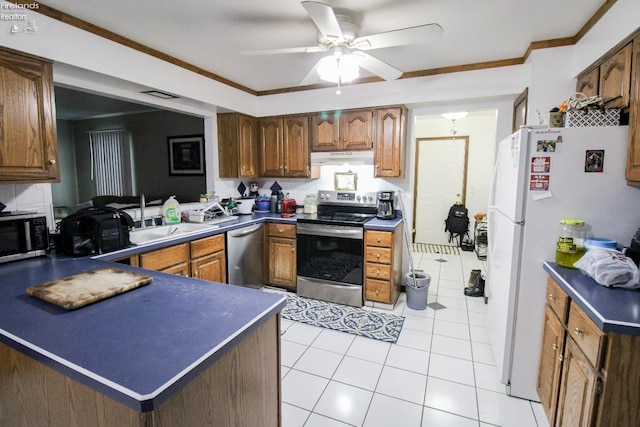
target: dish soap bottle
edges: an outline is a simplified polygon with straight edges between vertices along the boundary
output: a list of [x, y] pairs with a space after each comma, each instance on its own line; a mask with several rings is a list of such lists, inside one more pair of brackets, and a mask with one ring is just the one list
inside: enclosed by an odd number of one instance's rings
[[180, 204], [176, 201], [175, 196], [170, 196], [170, 198], [164, 203], [163, 207], [163, 211], [164, 221], [165, 225], [175, 224], [179, 224], [181, 220]]

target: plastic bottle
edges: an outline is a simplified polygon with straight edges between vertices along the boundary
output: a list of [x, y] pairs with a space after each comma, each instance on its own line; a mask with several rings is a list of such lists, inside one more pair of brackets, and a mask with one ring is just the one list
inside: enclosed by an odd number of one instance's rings
[[174, 196], [170, 196], [170, 198], [164, 203], [163, 207], [163, 211], [164, 221], [165, 225], [176, 224], [180, 223], [181, 219], [180, 205]]
[[556, 248], [556, 263], [560, 266], [568, 268], [575, 268], [573, 264], [581, 258], [585, 252], [585, 236], [586, 238], [585, 222], [577, 219], [562, 219], [560, 223]]
[[277, 194], [278, 193], [272, 192], [270, 200], [270, 212], [275, 213], [276, 213], [277, 205]]
[[317, 206], [316, 195], [314, 194], [307, 194], [304, 200], [304, 213], [307, 214], [313, 214], [317, 213]]

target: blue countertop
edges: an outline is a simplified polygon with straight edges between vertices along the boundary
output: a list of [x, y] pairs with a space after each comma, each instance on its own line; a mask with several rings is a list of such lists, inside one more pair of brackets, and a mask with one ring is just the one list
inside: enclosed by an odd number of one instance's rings
[[25, 294], [26, 287], [115, 264], [88, 258], [69, 258], [48, 256], [0, 265], [0, 341], [84, 384], [140, 412], [150, 412], [284, 307], [286, 298], [282, 295], [139, 269], [118, 264], [119, 268], [142, 272], [154, 276], [151, 284], [72, 311], [68, 311]]
[[578, 270], [561, 267], [552, 262], [545, 262], [543, 268], [567, 293], [600, 329], [606, 332], [634, 335], [640, 335], [640, 290], [632, 290], [617, 288], [608, 288], [599, 284], [589, 277], [583, 274]]

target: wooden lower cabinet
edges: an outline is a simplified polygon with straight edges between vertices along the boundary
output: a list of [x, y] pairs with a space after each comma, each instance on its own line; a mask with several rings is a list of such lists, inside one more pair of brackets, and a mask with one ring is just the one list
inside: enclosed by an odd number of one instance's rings
[[[204, 280], [221, 283], [226, 283], [226, 268], [225, 235], [221, 234], [144, 253], [138, 256], [140, 267], [165, 273], [197, 278]], [[132, 257], [127, 260], [131, 262]]]
[[224, 234], [214, 236], [190, 242], [191, 252], [191, 271], [192, 277], [220, 283], [227, 283], [226, 271], [225, 241]]
[[296, 234], [295, 225], [291, 224], [272, 223], [268, 223], [266, 228], [268, 253], [267, 256], [268, 272], [267, 283], [294, 291], [296, 290], [297, 273], [296, 264], [297, 260], [296, 247]]
[[623, 427], [640, 425], [640, 336], [601, 331], [586, 314], [562, 289], [553, 279], [549, 278], [547, 288], [547, 303], [545, 310], [537, 386], [538, 394], [551, 426], [616, 426]]
[[365, 230], [365, 280], [364, 297], [365, 301], [378, 302], [388, 304], [395, 304], [400, 293], [401, 281], [401, 255], [402, 251], [401, 244], [402, 230], [399, 228], [393, 231], [385, 231]]
[[151, 270], [165, 272], [171, 274], [177, 274], [185, 276], [190, 276], [189, 266], [190, 256], [189, 242], [176, 245], [144, 253], [139, 255], [139, 260], [140, 267]]

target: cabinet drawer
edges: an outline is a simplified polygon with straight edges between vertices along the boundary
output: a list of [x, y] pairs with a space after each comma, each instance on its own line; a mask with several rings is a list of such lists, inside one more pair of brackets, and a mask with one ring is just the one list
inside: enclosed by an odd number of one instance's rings
[[371, 231], [367, 231], [365, 234], [365, 244], [369, 246], [386, 247], [391, 249], [393, 242], [393, 233], [389, 232]]
[[385, 279], [387, 280], [391, 278], [391, 266], [387, 264], [383, 264], [367, 262], [365, 268], [366, 273], [366, 277], [380, 279]]
[[290, 224], [274, 223], [268, 223], [267, 228], [269, 236], [272, 236], [288, 238], [296, 238], [296, 232], [295, 225]]
[[367, 278], [365, 282], [365, 299], [371, 301], [384, 302], [388, 303], [391, 302], [391, 286], [389, 282], [380, 280], [372, 279]]
[[568, 333], [573, 339], [593, 366], [598, 369], [604, 349], [605, 339], [605, 335], [587, 316], [576, 304], [575, 302], [571, 302], [569, 317], [567, 327]]
[[546, 294], [546, 300], [560, 320], [564, 324], [566, 325], [570, 299], [568, 295], [565, 292], [552, 278], [548, 278]]
[[391, 263], [392, 255], [392, 250], [388, 248], [376, 247], [367, 246], [365, 250], [365, 261], [368, 262], [378, 263], [389, 264]]
[[213, 236], [206, 238], [201, 239], [190, 242], [191, 254], [191, 258], [198, 258], [207, 255], [222, 251], [225, 249], [225, 242], [224, 233], [219, 235]]
[[140, 255], [140, 267], [153, 270], [163, 270], [167, 268], [190, 260], [189, 244], [186, 243], [181, 244], [161, 249]]

